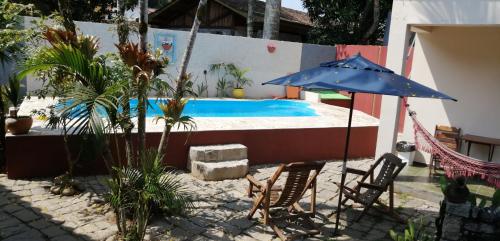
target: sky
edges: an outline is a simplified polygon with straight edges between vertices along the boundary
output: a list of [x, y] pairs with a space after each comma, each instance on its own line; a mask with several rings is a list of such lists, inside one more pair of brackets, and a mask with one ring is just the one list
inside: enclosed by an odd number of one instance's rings
[[302, 4], [302, 0], [282, 0], [282, 6], [285, 7], [295, 9], [297, 10], [306, 11], [303, 7]]

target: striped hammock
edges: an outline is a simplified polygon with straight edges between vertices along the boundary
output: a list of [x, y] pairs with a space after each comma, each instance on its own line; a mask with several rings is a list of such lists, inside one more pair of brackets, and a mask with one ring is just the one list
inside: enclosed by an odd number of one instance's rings
[[415, 112], [409, 111], [411, 117], [413, 121], [413, 127], [414, 131], [416, 148], [421, 151], [440, 156], [441, 165], [448, 177], [452, 178], [460, 176], [469, 177], [475, 176], [479, 177], [497, 188], [500, 188], [500, 164], [491, 162], [487, 162], [470, 157], [455, 151], [449, 148], [443, 144], [427, 131], [417, 119]]

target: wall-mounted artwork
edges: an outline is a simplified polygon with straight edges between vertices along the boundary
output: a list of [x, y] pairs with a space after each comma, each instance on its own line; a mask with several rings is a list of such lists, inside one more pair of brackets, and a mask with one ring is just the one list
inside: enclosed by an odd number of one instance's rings
[[159, 49], [163, 52], [162, 53], [163, 56], [168, 58], [170, 63], [174, 63], [176, 59], [175, 56], [175, 36], [171, 34], [165, 33], [154, 33], [154, 50]]

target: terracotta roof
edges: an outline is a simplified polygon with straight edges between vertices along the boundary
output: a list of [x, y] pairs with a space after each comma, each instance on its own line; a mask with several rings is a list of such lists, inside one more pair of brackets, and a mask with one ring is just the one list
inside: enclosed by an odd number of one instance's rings
[[[307, 13], [300, 11], [284, 7], [281, 7], [281, 20], [284, 21], [296, 23], [308, 26], [312, 26], [312, 23]], [[223, 5], [241, 15], [246, 18], [248, 9], [248, 0], [212, 0]], [[263, 22], [263, 20], [265, 9], [265, 2], [257, 0], [255, 8], [256, 22]], [[152, 14], [156, 15], [165, 10], [176, 1], [172, 1], [172, 2], [157, 10], [158, 11]]]

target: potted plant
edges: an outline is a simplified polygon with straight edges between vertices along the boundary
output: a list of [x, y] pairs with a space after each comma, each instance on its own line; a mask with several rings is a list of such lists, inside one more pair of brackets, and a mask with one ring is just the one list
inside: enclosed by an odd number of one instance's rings
[[7, 85], [2, 87], [2, 94], [9, 100], [12, 105], [9, 109], [9, 113], [7, 118], [5, 122], [6, 128], [12, 135], [27, 134], [32, 126], [33, 121], [31, 116], [18, 116], [19, 106], [21, 99], [20, 91], [21, 87], [21, 80], [16, 77], [10, 76]]
[[250, 70], [246, 69], [241, 69], [236, 66], [237, 65], [231, 64], [227, 64], [227, 69], [230, 75], [234, 78], [233, 85], [234, 87], [232, 93], [234, 98], [236, 98], [240, 99], [245, 97], [245, 92], [243, 88], [246, 86], [250, 86], [252, 82], [252, 80], [244, 76]]

